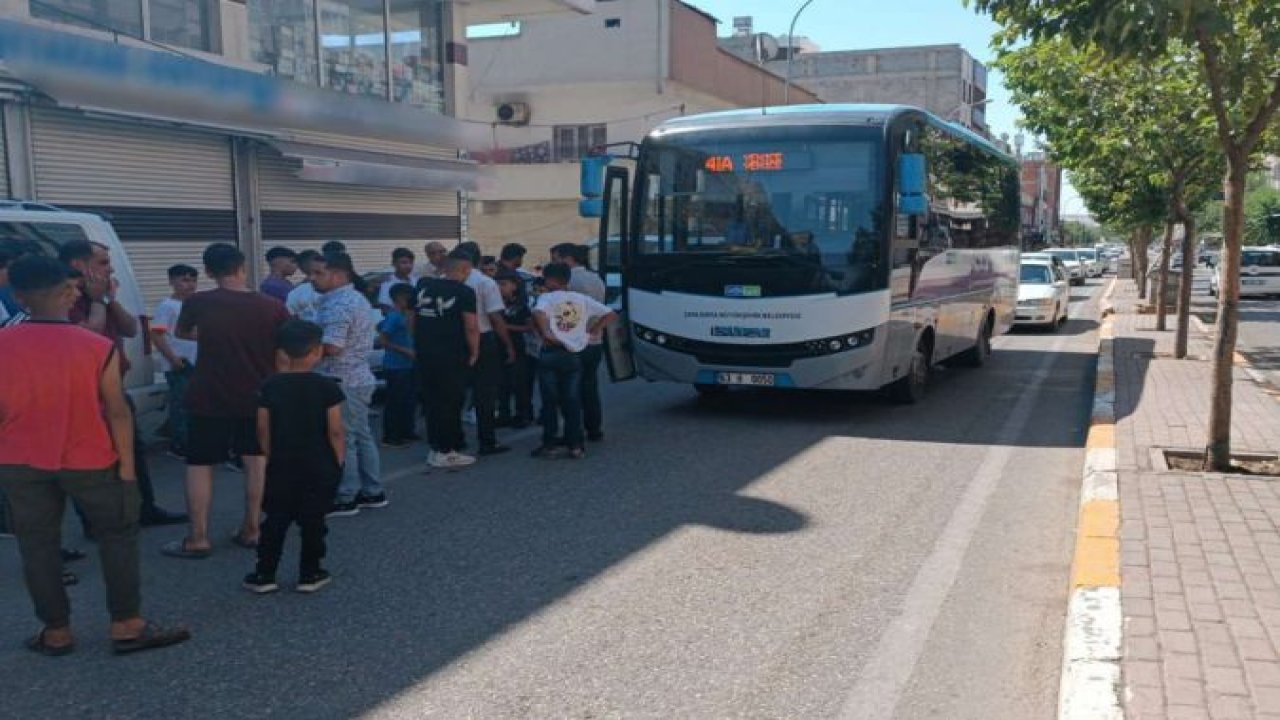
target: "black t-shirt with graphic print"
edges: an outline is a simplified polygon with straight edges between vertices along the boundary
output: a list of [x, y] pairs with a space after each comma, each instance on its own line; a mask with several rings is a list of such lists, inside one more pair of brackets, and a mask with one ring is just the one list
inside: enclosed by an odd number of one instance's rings
[[470, 354], [466, 339], [464, 313], [477, 313], [476, 293], [463, 283], [446, 279], [422, 278], [416, 286], [415, 330], [414, 337], [416, 353], [420, 356], [455, 358], [465, 360]]

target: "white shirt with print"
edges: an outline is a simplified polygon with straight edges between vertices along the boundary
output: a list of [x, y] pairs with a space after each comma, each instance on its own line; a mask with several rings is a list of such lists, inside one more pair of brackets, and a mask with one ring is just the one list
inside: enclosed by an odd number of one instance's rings
[[[151, 329], [164, 332], [174, 354], [186, 360], [191, 364], [195, 365], [197, 354], [197, 342], [178, 338], [174, 333], [182, 307], [182, 301], [170, 297], [162, 300], [157, 306], [151, 320]], [[156, 364], [161, 371], [168, 372], [173, 369], [171, 364], [162, 353], [155, 352]]]
[[588, 330], [590, 322], [611, 312], [610, 308], [584, 294], [572, 291], [561, 290], [545, 293], [540, 296], [534, 309], [536, 313], [541, 313], [547, 317], [548, 325], [553, 336], [571, 352], [580, 352], [586, 348], [591, 340]]
[[504, 311], [505, 305], [496, 281], [478, 270], [472, 269], [465, 283], [469, 287], [475, 292], [477, 303], [477, 320], [480, 333], [487, 333], [493, 330], [489, 315], [496, 312], [500, 313]]

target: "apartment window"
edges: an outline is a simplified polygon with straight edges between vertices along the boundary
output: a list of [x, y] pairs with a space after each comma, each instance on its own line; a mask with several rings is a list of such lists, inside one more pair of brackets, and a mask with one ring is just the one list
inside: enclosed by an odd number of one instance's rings
[[573, 162], [587, 156], [592, 148], [599, 147], [607, 144], [607, 126], [603, 124], [596, 125], [562, 125], [554, 127], [554, 152], [557, 162]]
[[321, 0], [320, 11], [321, 53], [325, 85], [332, 90], [352, 94], [388, 98], [388, 52], [383, 0]]
[[37, 18], [100, 30], [114, 32], [176, 46], [205, 51], [216, 50], [212, 0], [29, 0], [31, 15]]
[[391, 65], [391, 97], [393, 101], [431, 108], [439, 112], [444, 112], [444, 94], [443, 50], [445, 45], [444, 30], [444, 5], [438, 0], [423, 2], [419, 0], [390, 0], [389, 54]]

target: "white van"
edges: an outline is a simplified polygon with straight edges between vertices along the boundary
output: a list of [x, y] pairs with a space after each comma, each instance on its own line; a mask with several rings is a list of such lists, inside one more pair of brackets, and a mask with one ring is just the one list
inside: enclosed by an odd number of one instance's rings
[[[1240, 282], [1240, 297], [1280, 295], [1280, 249], [1268, 247], [1248, 247], [1243, 250], [1241, 259]], [[1210, 296], [1217, 296], [1220, 285], [1222, 267], [1220, 263], [1217, 269], [1210, 277], [1209, 292]]]
[[125, 379], [125, 385], [140, 415], [161, 408], [166, 399], [166, 388], [163, 382], [157, 383], [147, 332], [149, 321], [140, 288], [126, 252], [110, 223], [97, 215], [65, 211], [53, 206], [31, 202], [0, 200], [0, 240], [14, 240], [38, 247], [51, 256], [56, 256], [61, 245], [72, 240], [86, 240], [103, 245], [109, 249], [115, 276], [119, 283], [117, 299], [127, 309], [139, 317], [140, 327], [138, 335], [125, 341], [125, 351], [132, 366]]

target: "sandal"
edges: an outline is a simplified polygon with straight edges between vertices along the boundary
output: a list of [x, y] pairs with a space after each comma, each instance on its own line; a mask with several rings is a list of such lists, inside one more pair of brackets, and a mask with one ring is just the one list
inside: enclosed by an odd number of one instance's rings
[[183, 626], [165, 628], [151, 622], [147, 622], [140, 633], [134, 638], [112, 640], [114, 654], [121, 655], [142, 651], [162, 648], [182, 643], [191, 638], [191, 632]]
[[27, 649], [40, 654], [50, 657], [58, 657], [70, 654], [74, 649], [74, 643], [70, 643], [66, 645], [56, 646], [49, 645], [45, 640], [45, 634], [48, 629], [41, 629], [38, 634], [28, 639], [24, 644]]
[[185, 559], [207, 559], [211, 554], [211, 549], [207, 548], [196, 549], [187, 547], [187, 542], [188, 538], [177, 539], [164, 544], [161, 548], [161, 553], [167, 556]]
[[231, 542], [236, 545], [245, 549], [256, 550], [258, 546], [258, 540], [247, 540], [238, 529], [231, 537]]

